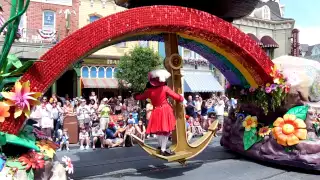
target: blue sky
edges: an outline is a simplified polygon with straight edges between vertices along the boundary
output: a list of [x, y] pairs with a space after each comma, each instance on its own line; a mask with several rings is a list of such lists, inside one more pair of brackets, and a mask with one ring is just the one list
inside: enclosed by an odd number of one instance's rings
[[309, 44], [311, 45], [320, 43], [320, 8], [319, 10], [320, 4], [320, 0], [280, 0], [280, 3], [285, 5], [285, 9], [284, 14], [286, 18], [292, 18], [296, 20], [296, 24], [295, 25], [300, 31], [300, 42], [303, 43]]

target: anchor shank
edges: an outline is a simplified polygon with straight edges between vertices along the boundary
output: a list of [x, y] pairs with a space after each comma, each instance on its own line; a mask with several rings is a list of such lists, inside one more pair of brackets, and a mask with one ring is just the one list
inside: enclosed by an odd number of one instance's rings
[[[170, 33], [171, 34], [166, 34], [164, 35], [165, 43], [166, 59], [164, 63], [166, 68], [172, 75], [171, 79], [168, 80], [168, 86], [172, 88], [176, 93], [180, 94], [184, 93], [182, 91], [182, 84], [181, 79], [182, 77], [180, 68], [178, 69], [173, 69], [170, 67], [169, 62], [168, 62], [172, 54], [179, 54], [178, 47], [178, 37], [176, 34]], [[182, 104], [178, 103], [172, 102], [175, 113], [176, 119], [177, 119], [176, 130], [173, 132], [172, 137], [172, 144], [177, 146], [175, 150], [183, 150], [187, 148], [188, 146], [186, 134], [186, 126], [185, 121], [184, 108]]]

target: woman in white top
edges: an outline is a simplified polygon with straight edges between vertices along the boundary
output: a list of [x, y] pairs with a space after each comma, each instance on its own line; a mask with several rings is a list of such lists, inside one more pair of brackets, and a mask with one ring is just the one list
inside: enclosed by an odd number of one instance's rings
[[89, 100], [94, 100], [95, 103], [97, 103], [98, 99], [94, 91], [92, 91], [90, 97], [89, 95]]
[[51, 112], [52, 111], [52, 107], [50, 103], [48, 103], [48, 101], [47, 97], [43, 97], [42, 99], [41, 108], [40, 113], [41, 111], [41, 123], [40, 123], [42, 130], [45, 134], [47, 136], [50, 138], [52, 138], [52, 133], [54, 126], [54, 125]]
[[220, 132], [222, 132], [223, 128], [224, 114], [225, 105], [223, 100], [219, 99], [217, 104], [214, 108], [216, 113], [217, 119], [219, 123], [219, 124], [221, 127], [219, 131]]
[[90, 115], [90, 110], [89, 106], [86, 105], [86, 101], [85, 99], [81, 99], [81, 103], [80, 106], [77, 107], [77, 117], [81, 128], [82, 127], [86, 127], [86, 128], [88, 127], [91, 120]]

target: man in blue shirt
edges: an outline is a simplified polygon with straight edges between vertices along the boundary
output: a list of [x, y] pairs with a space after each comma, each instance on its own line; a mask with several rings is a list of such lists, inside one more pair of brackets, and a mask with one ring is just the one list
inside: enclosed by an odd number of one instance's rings
[[117, 130], [114, 123], [112, 122], [111, 121], [108, 125], [108, 129], [107, 127], [105, 134], [106, 132], [106, 136], [105, 145], [107, 145], [108, 148], [112, 147], [116, 147], [120, 146], [123, 142], [123, 140], [120, 135], [121, 135], [121, 132]]
[[132, 114], [132, 118], [135, 120], [135, 124], [138, 124], [139, 118], [138, 117], [138, 113], [136, 109], [134, 109], [132, 113], [130, 114]]

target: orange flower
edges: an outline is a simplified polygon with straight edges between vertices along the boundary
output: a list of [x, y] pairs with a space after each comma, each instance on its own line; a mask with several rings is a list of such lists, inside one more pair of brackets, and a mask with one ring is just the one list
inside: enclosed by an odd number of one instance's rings
[[16, 82], [14, 88], [15, 92], [1, 92], [2, 96], [8, 100], [4, 102], [9, 106], [15, 106], [15, 109], [14, 118], [16, 118], [20, 116], [24, 113], [27, 118], [29, 118], [30, 114], [30, 106], [39, 104], [41, 103], [37, 100], [41, 95], [41, 93], [31, 92], [30, 91], [30, 85], [29, 80], [28, 82], [24, 82], [22, 85], [20, 82]]
[[10, 113], [8, 112], [10, 108], [10, 107], [5, 104], [6, 103], [0, 102], [0, 121], [1, 123], [4, 122], [4, 121], [6, 117], [10, 117]]
[[259, 130], [258, 135], [262, 137], [266, 136], [270, 134], [271, 130], [268, 126], [264, 126], [266, 127], [261, 127]]
[[257, 118], [256, 116], [252, 116], [248, 115], [242, 123], [243, 127], [245, 127], [245, 131], [250, 131], [252, 127], [253, 128], [256, 128], [258, 123]]
[[307, 134], [306, 125], [304, 121], [300, 119], [297, 119], [295, 115], [293, 115], [286, 114], [283, 118], [279, 117], [273, 124], [274, 128], [272, 130], [273, 135], [277, 141], [277, 143], [282, 145], [285, 146], [290, 146], [298, 144], [301, 141], [299, 140], [303, 140], [307, 139]]

